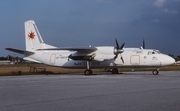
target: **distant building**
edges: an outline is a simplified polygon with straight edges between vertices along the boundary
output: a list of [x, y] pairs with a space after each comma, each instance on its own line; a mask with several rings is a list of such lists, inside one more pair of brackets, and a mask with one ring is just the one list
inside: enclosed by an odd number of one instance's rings
[[180, 61], [178, 61], [177, 60], [176, 65], [180, 65]]
[[0, 60], [0, 65], [3, 65], [14, 64], [14, 62], [12, 62], [9, 60]]

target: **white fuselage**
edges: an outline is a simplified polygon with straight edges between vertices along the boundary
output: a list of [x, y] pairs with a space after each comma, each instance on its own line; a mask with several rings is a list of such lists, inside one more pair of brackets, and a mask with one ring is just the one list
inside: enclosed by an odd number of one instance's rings
[[[175, 62], [173, 58], [164, 54], [159, 53], [159, 51], [150, 49], [130, 48], [123, 48], [124, 52], [118, 55], [118, 56], [114, 61], [114, 47], [108, 46], [96, 47], [97, 49], [98, 50], [88, 55], [94, 55], [94, 59], [91, 61], [90, 62], [90, 67], [93, 68], [109, 68], [128, 67], [159, 67], [169, 65], [174, 63]], [[76, 51], [62, 50], [50, 50], [52, 51], [45, 50], [41, 50], [39, 51], [35, 51], [35, 54], [29, 56], [25, 56], [24, 60], [25, 59], [28, 60], [33, 60], [37, 62], [43, 63], [49, 65], [58, 66], [66, 68], [85, 68], [87, 67], [86, 62], [88, 61], [84, 60], [73, 60], [69, 58], [69, 55], [76, 56], [76, 55], [81, 56], [83, 56], [83, 52], [82, 54], [76, 54]], [[121, 57], [123, 58], [124, 62], [123, 64]]]

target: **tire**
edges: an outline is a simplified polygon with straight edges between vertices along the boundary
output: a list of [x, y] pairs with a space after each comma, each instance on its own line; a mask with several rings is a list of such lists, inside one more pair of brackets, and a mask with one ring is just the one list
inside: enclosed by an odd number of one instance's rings
[[92, 70], [88, 70], [88, 69], [84, 71], [84, 75], [92, 75], [93, 74]]
[[158, 75], [159, 73], [159, 71], [158, 70], [154, 70], [152, 71], [153, 75]]
[[112, 69], [112, 74], [118, 74], [119, 72], [117, 68], [113, 68], [115, 69]]

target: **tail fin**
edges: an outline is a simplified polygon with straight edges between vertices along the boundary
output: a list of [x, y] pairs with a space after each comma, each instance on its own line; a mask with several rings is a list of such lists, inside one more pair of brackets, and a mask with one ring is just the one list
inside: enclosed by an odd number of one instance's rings
[[44, 42], [39, 32], [37, 27], [36, 26], [35, 22], [32, 20], [28, 20], [30, 21], [26, 21], [25, 24], [25, 33], [26, 49], [28, 51], [33, 51], [33, 52], [38, 49], [51, 48], [55, 48], [55, 47], [44, 43]]

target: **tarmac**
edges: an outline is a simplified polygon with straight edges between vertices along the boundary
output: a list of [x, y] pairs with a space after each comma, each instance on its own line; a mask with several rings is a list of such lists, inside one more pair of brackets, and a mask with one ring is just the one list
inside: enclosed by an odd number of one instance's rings
[[101, 73], [97, 73], [91, 76], [85, 76], [80, 74], [58, 75], [38, 75], [16, 76], [0, 76], [0, 111], [180, 111], [180, 71], [160, 71], [160, 75], [154, 75], [150, 72], [128, 72], [121, 74], [117, 74]]

